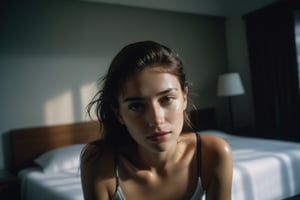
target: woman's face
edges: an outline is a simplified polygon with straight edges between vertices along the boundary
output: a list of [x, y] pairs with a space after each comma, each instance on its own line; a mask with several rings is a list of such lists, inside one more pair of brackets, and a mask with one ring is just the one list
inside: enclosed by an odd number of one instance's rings
[[153, 68], [148, 68], [132, 76], [124, 83], [119, 96], [119, 110], [116, 111], [117, 116], [121, 123], [125, 125], [129, 133], [139, 146], [154, 152], [163, 152], [167, 150], [177, 142], [177, 139], [182, 130], [184, 121], [184, 111], [187, 105], [187, 89], [182, 91], [181, 86], [177, 77], [169, 73], [160, 72], [158, 67]]

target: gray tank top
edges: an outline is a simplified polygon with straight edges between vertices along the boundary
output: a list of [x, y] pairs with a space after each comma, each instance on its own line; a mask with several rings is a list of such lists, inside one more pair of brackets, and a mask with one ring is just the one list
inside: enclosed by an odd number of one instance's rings
[[[201, 139], [199, 134], [197, 133], [196, 132], [197, 142], [197, 185], [193, 194], [190, 200], [201, 200], [204, 192], [202, 185], [201, 179], [200, 174], [201, 176], [201, 165], [199, 165], [199, 161], [201, 160]], [[118, 157], [119, 156], [115, 155], [115, 167], [116, 185], [116, 191], [113, 197], [112, 196], [112, 200], [126, 200], [119, 183], [118, 163]]]

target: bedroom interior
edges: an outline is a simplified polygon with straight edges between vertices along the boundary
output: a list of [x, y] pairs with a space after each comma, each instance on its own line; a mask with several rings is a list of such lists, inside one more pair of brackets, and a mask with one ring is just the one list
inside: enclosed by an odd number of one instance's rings
[[[122, 5], [115, 1], [64, 1], [41, 2], [31, 1], [6, 4], [1, 7], [1, 20], [0, 75], [1, 107], [0, 120], [0, 198], [17, 199], [33, 190], [29, 183], [27, 192], [19, 188], [26, 179], [34, 185], [44, 176], [35, 171], [26, 170], [18, 177], [16, 173], [31, 165], [36, 158], [51, 150], [75, 144], [85, 143], [97, 137], [98, 124], [89, 120], [85, 113], [85, 106], [91, 98], [95, 89], [97, 80], [105, 71], [111, 58], [119, 48], [130, 42], [149, 38], [163, 42], [177, 50], [185, 62], [192, 85], [193, 102], [199, 110], [192, 110], [191, 115], [195, 129], [203, 131], [207, 129], [219, 130], [213, 133], [227, 138], [236, 149], [236, 157], [234, 191], [234, 199], [263, 199], [278, 198], [286, 199], [300, 193], [300, 175], [298, 171], [300, 164], [299, 150], [300, 132], [297, 126], [300, 118], [299, 76], [300, 74], [297, 47], [300, 43], [297, 33], [297, 22], [300, 18], [296, 11], [300, 9], [299, 0], [266, 1], [258, 6], [238, 6], [243, 12], [233, 12], [229, 6], [224, 9], [213, 9], [209, 6], [198, 9], [179, 11], [174, 4], [168, 9], [163, 8], [163, 3], [155, 8], [149, 3], [143, 7], [136, 1], [127, 1]], [[217, 95], [217, 76], [229, 72], [239, 72], [246, 94], [232, 98], [232, 107]], [[270, 164], [270, 172], [278, 174], [268, 181], [263, 182], [257, 177], [268, 177], [262, 175], [269, 168], [257, 167], [253, 170], [249, 166], [262, 166], [267, 160]], [[60, 197], [64, 199], [80, 199], [82, 194], [78, 193], [78, 173], [68, 172], [77, 176], [68, 178], [74, 185], [74, 197]], [[273, 196], [262, 196], [258, 187], [276, 189]], [[234, 129], [230, 128], [230, 111], [233, 112]], [[50, 181], [39, 186], [42, 191], [50, 185]], [[32, 194], [26, 197], [32, 200], [40, 198]], [[262, 185], [253, 186], [251, 181], [260, 181]], [[261, 144], [258, 149], [254, 151], [252, 144]], [[252, 137], [245, 141], [243, 136]], [[13, 173], [6, 174], [8, 168]], [[245, 143], [250, 145], [241, 147]]]

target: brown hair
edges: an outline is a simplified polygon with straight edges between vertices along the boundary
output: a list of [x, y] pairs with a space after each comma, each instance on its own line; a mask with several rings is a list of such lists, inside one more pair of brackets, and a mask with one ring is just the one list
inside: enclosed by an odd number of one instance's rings
[[[167, 47], [158, 43], [151, 41], [142, 41], [125, 46], [113, 59], [106, 75], [99, 81], [99, 85], [101, 88], [97, 93], [92, 101], [88, 104], [88, 112], [91, 117], [91, 109], [94, 105], [97, 117], [102, 126], [101, 131], [101, 138], [107, 141], [110, 146], [117, 147], [122, 144], [134, 143], [125, 126], [120, 124], [113, 111], [113, 108], [118, 109], [118, 97], [123, 84], [126, 80], [136, 73], [146, 68], [159, 66], [162, 72], [167, 72], [175, 75], [178, 79], [183, 90], [188, 86], [183, 68], [183, 64], [179, 57]], [[191, 129], [191, 124], [187, 112], [184, 115], [184, 130]]]

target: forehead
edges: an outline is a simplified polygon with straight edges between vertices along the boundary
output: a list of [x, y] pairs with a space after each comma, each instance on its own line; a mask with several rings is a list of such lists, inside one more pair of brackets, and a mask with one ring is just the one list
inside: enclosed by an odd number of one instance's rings
[[175, 89], [180, 90], [181, 88], [178, 78], [174, 75], [170, 73], [161, 71], [160, 68], [156, 67], [158, 68], [147, 68], [142, 71], [135, 74], [125, 81], [121, 89], [121, 93], [120, 96], [124, 98], [128, 97], [129, 96], [152, 96], [159, 92], [172, 88], [177, 88]]

